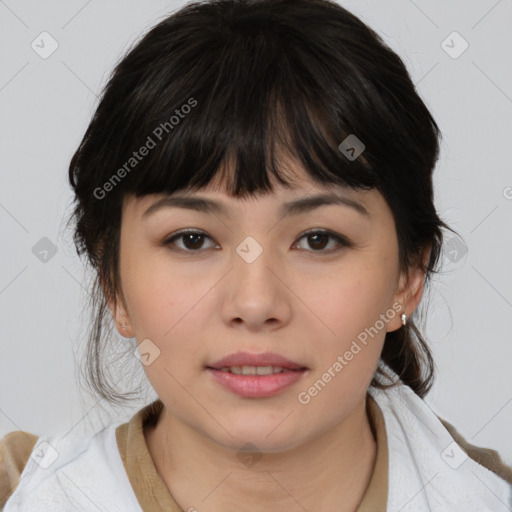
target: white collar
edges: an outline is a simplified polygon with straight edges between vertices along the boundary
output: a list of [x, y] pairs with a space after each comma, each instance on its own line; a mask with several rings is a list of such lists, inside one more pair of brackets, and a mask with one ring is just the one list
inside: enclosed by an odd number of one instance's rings
[[[383, 414], [386, 429], [389, 459], [388, 484], [388, 512], [434, 512], [449, 511], [478, 512], [510, 512], [512, 508], [512, 485], [494, 473], [467, 456], [425, 401], [415, 394], [409, 386], [399, 383], [394, 387], [384, 390], [371, 387], [368, 391], [378, 404]], [[387, 365], [383, 365], [385, 370], [393, 376], [393, 381], [397, 381], [398, 377]], [[392, 382], [383, 377], [379, 380], [385, 383]]]

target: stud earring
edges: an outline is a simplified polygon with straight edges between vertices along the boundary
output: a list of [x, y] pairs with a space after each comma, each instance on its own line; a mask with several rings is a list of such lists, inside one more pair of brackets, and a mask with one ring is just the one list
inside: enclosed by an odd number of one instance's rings
[[401, 316], [402, 325], [405, 326], [406, 324], [406, 320], [407, 316], [404, 312]]
[[126, 330], [127, 324], [126, 322], [122, 324], [122, 328]]

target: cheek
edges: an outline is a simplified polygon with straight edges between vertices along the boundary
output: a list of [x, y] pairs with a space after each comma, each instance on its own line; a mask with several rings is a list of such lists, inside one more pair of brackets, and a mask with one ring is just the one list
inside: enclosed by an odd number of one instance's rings
[[127, 296], [132, 312], [132, 322], [137, 336], [137, 344], [146, 343], [149, 352], [157, 355], [148, 364], [144, 364], [143, 369], [149, 381], [160, 397], [169, 394], [169, 400], [182, 396], [183, 390], [179, 383], [189, 382], [191, 372], [196, 373], [194, 367], [201, 367], [202, 359], [197, 356], [203, 353], [201, 345], [205, 333], [201, 333], [203, 322], [197, 319], [203, 315], [201, 305], [198, 300], [204, 293], [204, 289], [198, 290], [191, 282], [185, 283], [177, 276], [167, 273], [160, 273], [156, 267], [152, 269], [135, 275], [127, 286]]
[[[397, 275], [397, 256], [395, 249], [392, 245], [385, 250], [380, 246], [371, 251], [357, 254], [341, 268], [337, 272], [333, 272], [328, 282], [316, 288], [317, 306], [322, 321], [321, 330], [326, 334], [316, 338], [322, 347], [317, 371], [321, 374], [331, 368], [341, 355], [343, 370], [335, 373], [346, 377], [335, 379], [339, 384], [342, 380], [344, 385], [357, 385], [370, 379], [378, 362], [384, 341], [388, 322], [396, 316], [396, 311], [391, 308]], [[331, 389], [337, 388], [335, 383]]]
[[187, 302], [187, 296], [191, 291], [191, 287], [187, 286], [178, 268], [169, 264], [169, 260], [165, 258], [165, 251], [157, 251], [153, 248], [144, 248], [144, 244], [149, 243], [141, 237], [140, 243], [131, 243], [138, 239], [134, 234], [125, 245], [121, 254], [120, 265], [121, 280], [123, 284], [123, 290], [130, 308], [130, 317], [139, 337], [139, 332], [149, 338], [149, 330], [154, 337], [159, 338], [172, 327], [176, 315], [181, 305]]
[[319, 305], [324, 321], [338, 337], [345, 339], [356, 336], [358, 332], [374, 324], [381, 314], [388, 309], [394, 292], [393, 281], [394, 274], [378, 272], [369, 270], [361, 272], [353, 271], [338, 280], [331, 280], [326, 296], [320, 301]]
[[322, 416], [335, 423], [347, 411], [351, 410], [364, 395], [374, 375], [381, 353], [386, 331], [385, 324], [379, 316], [389, 310], [390, 288], [389, 283], [377, 274], [370, 275], [366, 272], [362, 274], [352, 272], [345, 278], [339, 278], [336, 282], [331, 281], [328, 292], [319, 303], [323, 324], [319, 331], [326, 334], [316, 336], [315, 349], [316, 357], [314, 370], [301, 388], [302, 394], [297, 397], [300, 404], [305, 404], [312, 417]]
[[[383, 323], [378, 321], [380, 314], [386, 309], [382, 301], [372, 294], [368, 295], [362, 283], [358, 282], [352, 287], [348, 287], [341, 293], [334, 293], [328, 309], [323, 309], [326, 313], [326, 322], [332, 332], [325, 335], [320, 340], [323, 346], [317, 371], [320, 375], [329, 370], [341, 376], [335, 379], [342, 387], [356, 388], [370, 378], [379, 359], [386, 331]], [[331, 389], [337, 388], [336, 383]]]
[[[182, 271], [179, 266], [170, 266], [168, 261], [162, 258], [132, 257], [131, 267], [127, 265], [123, 288], [130, 308], [130, 317], [136, 333], [138, 343], [145, 339], [151, 340], [160, 350], [157, 367], [161, 366], [173, 371], [181, 372], [184, 361], [190, 361], [189, 367], [201, 364], [198, 355], [202, 349], [201, 345], [205, 343], [204, 328], [207, 316], [207, 302], [205, 295], [215, 282], [210, 283], [197, 277], [199, 273], [197, 267], [194, 273], [195, 277]], [[147, 372], [154, 372], [153, 368], [146, 367]]]
[[178, 298], [178, 292], [176, 287], [170, 285], [165, 276], [153, 268], [152, 270], [139, 266], [132, 269], [123, 279], [123, 287], [130, 309], [130, 317], [138, 338], [142, 336], [160, 338], [172, 325], [172, 318]]

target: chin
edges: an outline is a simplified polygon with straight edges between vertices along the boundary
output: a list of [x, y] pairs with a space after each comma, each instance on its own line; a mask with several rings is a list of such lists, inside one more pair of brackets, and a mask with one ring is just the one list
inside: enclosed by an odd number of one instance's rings
[[[282, 418], [276, 421], [275, 419], [255, 422], [249, 418], [241, 418], [236, 422], [229, 422], [228, 435], [224, 430], [211, 437], [215, 442], [234, 451], [240, 451], [243, 446], [252, 445], [256, 447], [255, 451], [263, 453], [280, 453], [290, 450], [305, 441], [303, 429], [300, 432], [290, 429], [291, 424], [286, 427], [281, 423]], [[252, 449], [248, 446], [247, 451]]]

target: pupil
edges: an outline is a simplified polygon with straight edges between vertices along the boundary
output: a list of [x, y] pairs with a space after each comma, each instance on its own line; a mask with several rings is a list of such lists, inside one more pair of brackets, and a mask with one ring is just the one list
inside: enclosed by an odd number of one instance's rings
[[[328, 237], [330, 235], [324, 234], [316, 234], [312, 235], [309, 235], [310, 240], [313, 239], [315, 239], [322, 238], [324, 242]], [[316, 248], [316, 249], [325, 247], [325, 242], [324, 244], [320, 243], [320, 247], [318, 247], [313, 241], [312, 248]]]
[[[202, 244], [202, 239], [200, 238], [204, 235], [199, 234], [195, 234], [191, 233], [193, 234], [189, 234], [184, 237], [184, 243], [187, 248], [191, 249], [195, 249], [200, 248]], [[191, 239], [193, 244], [189, 244], [189, 243]], [[200, 239], [199, 243], [197, 243], [197, 239]], [[196, 240], [196, 244], [192, 241]]]

